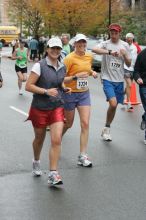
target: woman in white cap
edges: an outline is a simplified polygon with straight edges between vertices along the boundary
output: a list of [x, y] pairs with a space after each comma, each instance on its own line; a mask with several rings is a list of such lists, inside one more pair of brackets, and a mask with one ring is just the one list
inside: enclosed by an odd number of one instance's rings
[[85, 35], [83, 34], [76, 34], [74, 45], [75, 51], [69, 54], [64, 60], [64, 62], [67, 68], [67, 76], [72, 76], [74, 80], [65, 84], [68, 86], [72, 89], [72, 93], [70, 95], [68, 94], [64, 94], [65, 108], [65, 115], [66, 121], [64, 129], [64, 133], [66, 132], [68, 128], [71, 128], [74, 121], [75, 111], [76, 107], [79, 113], [81, 130], [80, 139], [80, 155], [79, 153], [77, 164], [81, 166], [88, 167], [92, 167], [92, 163], [89, 159], [87, 153], [87, 149], [89, 130], [90, 108], [91, 103], [90, 100], [90, 95], [88, 85], [88, 76], [91, 75], [96, 78], [97, 77], [97, 73], [93, 71], [91, 67], [92, 65], [92, 56], [90, 53], [86, 52], [87, 40]]
[[[64, 112], [62, 94], [63, 89], [62, 84], [66, 73], [66, 69], [64, 65], [57, 60], [60, 55], [62, 47], [62, 41], [58, 38], [51, 38], [47, 44], [47, 56], [39, 62], [34, 65], [31, 71], [30, 75], [26, 84], [26, 90], [33, 93], [33, 98], [29, 114], [28, 120], [31, 120], [34, 130], [35, 137], [33, 143], [33, 148], [34, 156], [32, 164], [33, 168], [32, 172], [34, 176], [41, 176], [42, 172], [40, 168], [40, 156], [43, 144], [46, 134], [46, 128], [49, 124], [50, 127], [51, 145], [49, 153], [50, 168], [49, 166], [50, 171], [48, 177], [48, 185], [57, 185], [62, 184], [62, 179], [58, 172], [58, 162], [60, 154], [61, 148], [61, 144], [62, 134], [64, 123]], [[69, 77], [65, 80], [72, 80], [72, 77]]]

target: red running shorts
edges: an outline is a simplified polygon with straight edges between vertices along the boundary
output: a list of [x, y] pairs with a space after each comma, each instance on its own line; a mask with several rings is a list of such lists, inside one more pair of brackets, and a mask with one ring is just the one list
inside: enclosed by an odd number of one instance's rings
[[26, 120], [31, 120], [34, 127], [39, 128], [43, 128], [47, 127], [47, 126], [57, 122], [63, 122], [65, 121], [64, 114], [64, 108], [60, 107], [52, 110], [41, 110], [34, 108], [31, 107], [29, 113], [28, 119]]

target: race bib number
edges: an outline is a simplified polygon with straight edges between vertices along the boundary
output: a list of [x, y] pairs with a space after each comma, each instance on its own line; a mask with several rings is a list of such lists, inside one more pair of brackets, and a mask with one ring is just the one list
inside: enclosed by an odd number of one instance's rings
[[77, 81], [77, 89], [81, 90], [82, 89], [88, 89], [88, 80], [83, 78], [78, 78]]
[[116, 61], [111, 61], [110, 64], [110, 68], [113, 69], [117, 70], [121, 68], [121, 63]]

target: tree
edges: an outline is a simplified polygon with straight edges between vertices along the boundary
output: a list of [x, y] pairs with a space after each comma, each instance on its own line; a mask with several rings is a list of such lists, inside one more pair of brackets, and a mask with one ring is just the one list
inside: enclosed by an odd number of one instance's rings
[[145, 45], [146, 43], [146, 27], [145, 23], [146, 15], [146, 11], [137, 11], [137, 13], [134, 12], [136, 11], [129, 11], [125, 12], [123, 11], [117, 14], [113, 17], [113, 21], [117, 21], [118, 20], [121, 25], [123, 29], [122, 34], [123, 38], [125, 37], [126, 33], [130, 32], [134, 33], [135, 36], [137, 41], [141, 44]]
[[45, 2], [47, 1], [42, 0], [41, 3], [42, 6], [40, 10], [45, 21], [45, 26], [49, 29], [51, 34], [59, 34], [63, 32], [67, 32], [73, 35], [78, 32], [83, 32], [86, 34], [92, 33], [90, 32], [97, 27], [97, 25], [103, 22], [106, 15], [106, 12], [105, 7], [107, 3], [106, 2], [107, 0], [103, 2], [102, 0], [59, 0], [61, 1], [56, 0], [50, 1], [52, 0]]
[[[24, 32], [28, 35], [38, 36], [41, 30], [42, 18], [42, 17], [38, 9], [38, 5], [37, 1], [33, 0], [10, 0], [8, 1], [9, 7], [9, 15], [11, 19], [14, 23], [15, 24], [20, 27], [20, 32], [22, 31], [22, 27], [24, 27], [23, 33]], [[37, 4], [37, 8], [36, 6]]]

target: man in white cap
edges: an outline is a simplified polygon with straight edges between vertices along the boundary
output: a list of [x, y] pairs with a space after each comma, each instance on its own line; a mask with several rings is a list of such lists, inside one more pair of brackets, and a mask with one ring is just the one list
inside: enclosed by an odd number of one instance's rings
[[132, 33], [127, 33], [126, 36], [126, 41], [129, 45], [131, 54], [131, 60], [132, 58], [131, 65], [129, 68], [125, 63], [124, 66], [124, 76], [126, 83], [126, 88], [125, 90], [127, 98], [127, 110], [132, 112], [133, 108], [130, 101], [131, 86], [133, 78], [133, 74], [135, 62], [136, 62], [137, 54], [137, 49], [133, 42], [134, 36]]

